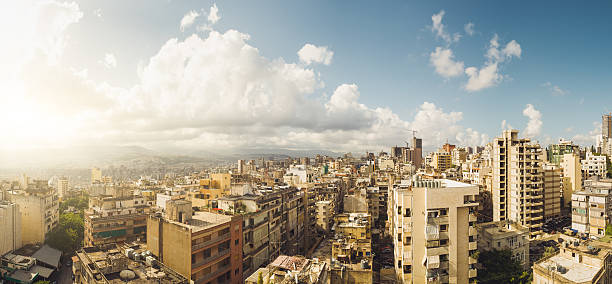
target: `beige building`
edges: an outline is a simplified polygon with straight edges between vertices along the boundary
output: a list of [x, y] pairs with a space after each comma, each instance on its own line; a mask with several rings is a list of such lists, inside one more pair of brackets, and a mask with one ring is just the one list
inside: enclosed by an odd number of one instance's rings
[[476, 221], [476, 197], [479, 193], [478, 186], [449, 180], [421, 180], [417, 176], [411, 181], [404, 181], [393, 185], [389, 206], [392, 210], [391, 221], [392, 226], [391, 233], [394, 243], [395, 268], [397, 279], [405, 283], [424, 283], [434, 281], [441, 283], [471, 283], [475, 281], [477, 274], [475, 264], [477, 260], [469, 256], [477, 251], [477, 234], [474, 225]]
[[603, 155], [595, 155], [591, 152], [587, 152], [586, 157], [581, 163], [582, 165], [582, 169], [583, 175], [587, 178], [591, 177], [596, 176], [603, 178], [605, 178], [607, 174], [607, 157]]
[[524, 270], [528, 270], [530, 266], [529, 259], [529, 231], [525, 228], [517, 224], [504, 221], [499, 222], [492, 222], [477, 224], [476, 228], [478, 232], [478, 251], [502, 250], [506, 249], [510, 250], [513, 259], [521, 264]]
[[493, 221], [503, 221], [508, 220], [516, 222], [529, 229], [531, 239], [543, 233], [541, 229], [544, 218], [544, 189], [542, 165], [543, 161], [543, 155], [542, 150], [538, 144], [534, 144], [527, 138], [518, 138], [518, 130], [504, 130], [502, 137], [493, 139], [492, 166], [492, 187]]
[[98, 196], [89, 198], [89, 208], [84, 213], [84, 242], [85, 246], [94, 246], [109, 243], [134, 241], [139, 240], [144, 242], [146, 238], [147, 228], [146, 229], [147, 222], [146, 217], [150, 209], [145, 197], [139, 196], [111, 197], [113, 196]]
[[0, 201], [0, 255], [4, 255], [9, 252], [16, 250], [22, 247], [22, 236], [21, 215], [18, 204], [7, 201]]
[[563, 202], [562, 206], [565, 208], [569, 208], [571, 205], [571, 199], [572, 193], [580, 191], [582, 188], [582, 175], [580, 158], [577, 153], [572, 153], [570, 154], [564, 154], [561, 163], [561, 167], [563, 172], [562, 179], [562, 194]]
[[246, 278], [245, 283], [248, 284], [259, 284], [257, 283], [260, 274], [264, 283], [295, 284], [297, 278], [300, 284], [328, 284], [329, 267], [326, 262], [315, 259], [308, 259], [301, 256], [291, 256], [281, 255], [264, 268], [260, 268], [248, 277]]
[[444, 171], [450, 168], [451, 168], [451, 161], [452, 163], [451, 154], [448, 152], [443, 151], [439, 151], [434, 153], [433, 154], [432, 166], [437, 170], [440, 171]]
[[543, 176], [544, 188], [543, 192], [544, 202], [544, 220], [560, 217], [561, 215], [561, 192], [562, 188], [561, 177], [561, 171], [560, 167], [553, 164], [545, 164], [543, 167]]
[[166, 215], [162, 217], [161, 214], [150, 215], [147, 220], [147, 247], [161, 262], [197, 284], [204, 283], [242, 283], [242, 217], [205, 212], [192, 212], [191, 202], [183, 200], [172, 200], [167, 202]]
[[612, 180], [585, 180], [585, 187], [583, 191], [577, 192], [572, 195], [572, 229], [588, 235], [602, 237], [605, 235], [605, 231], [606, 225], [610, 223], [610, 216], [612, 216]]
[[332, 201], [320, 201], [316, 202], [316, 226], [325, 232], [328, 232], [333, 224], [333, 218], [335, 211], [331, 202]]
[[533, 264], [533, 284], [550, 284], [557, 283], [570, 284], [574, 283], [578, 284], [591, 283], [596, 283], [601, 284], [608, 283], [612, 283], [612, 275], [610, 271], [610, 264], [612, 260], [608, 245], [595, 242], [585, 243], [573, 238], [562, 236], [565, 241], [561, 245], [559, 253], [549, 257], [541, 259]]
[[28, 190], [17, 190], [8, 192], [11, 201], [17, 204], [21, 213], [21, 237], [23, 245], [32, 244], [43, 243], [47, 233], [54, 229], [59, 224], [59, 200], [57, 195], [53, 189], [47, 186], [47, 181], [36, 181], [36, 183], [28, 185]]
[[57, 190], [59, 198], [63, 198], [66, 193], [67, 195], [67, 193], [69, 189], [69, 185], [68, 178], [64, 177], [60, 177], [57, 181]]
[[92, 184], [98, 182], [102, 182], [102, 172], [100, 168], [94, 167], [91, 171], [91, 182]]

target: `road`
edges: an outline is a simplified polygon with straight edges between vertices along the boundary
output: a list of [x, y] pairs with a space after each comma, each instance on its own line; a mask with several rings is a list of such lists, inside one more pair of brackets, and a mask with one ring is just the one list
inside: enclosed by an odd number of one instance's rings
[[62, 267], [57, 275], [57, 283], [60, 284], [71, 284], [72, 282], [72, 267], [67, 265], [67, 260], [62, 263]]

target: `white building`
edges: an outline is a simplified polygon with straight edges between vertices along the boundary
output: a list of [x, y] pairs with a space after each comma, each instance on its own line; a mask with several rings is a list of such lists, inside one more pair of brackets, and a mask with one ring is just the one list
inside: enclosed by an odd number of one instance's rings
[[18, 190], [9, 192], [10, 199], [19, 206], [21, 216], [22, 232], [21, 237], [23, 244], [32, 244], [43, 243], [47, 234], [59, 224], [59, 202], [57, 194], [50, 188], [41, 188], [34, 190], [30, 190], [33, 184], [30, 184], [27, 191]]
[[599, 156], [595, 155], [590, 152], [587, 152], [586, 159], [582, 160], [582, 170], [584, 174], [587, 178], [594, 176], [605, 177], [607, 173], [606, 162], [606, 156]]
[[0, 255], [3, 255], [9, 252], [13, 251], [22, 247], [21, 222], [21, 216], [18, 204], [6, 201], [2, 201], [0, 204]]

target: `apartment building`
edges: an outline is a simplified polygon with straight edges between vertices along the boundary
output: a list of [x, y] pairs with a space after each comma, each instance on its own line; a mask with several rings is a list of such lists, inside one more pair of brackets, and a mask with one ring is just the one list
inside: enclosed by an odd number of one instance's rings
[[258, 284], [258, 280], [260, 276], [264, 283], [284, 283], [288, 284], [297, 282], [301, 284], [328, 284], [328, 269], [329, 267], [326, 262], [320, 261], [317, 259], [309, 259], [299, 256], [291, 256], [281, 255], [264, 268], [260, 268], [254, 273], [249, 276], [245, 281], [246, 284]]
[[572, 193], [572, 229], [578, 232], [593, 236], [604, 237], [606, 225], [610, 223], [610, 216], [612, 216], [612, 180], [608, 179], [604, 180], [593, 179], [595, 180], [585, 180], [585, 187], [583, 191]]
[[469, 256], [477, 251], [477, 234], [474, 225], [477, 219], [476, 215], [478, 186], [450, 180], [422, 180], [416, 175], [412, 181], [406, 180], [393, 184], [392, 191], [393, 196], [389, 202], [394, 248], [396, 278], [403, 283], [425, 283], [429, 282], [450, 283], [470, 283], [475, 281], [477, 274], [475, 265], [477, 260]]
[[575, 238], [567, 237], [562, 235], [564, 240], [561, 245], [560, 251], [555, 255], [541, 259], [533, 264], [533, 279], [532, 283], [554, 283], [575, 284], [592, 283], [603, 284], [612, 282], [612, 274], [610, 271], [610, 265], [612, 262], [612, 255], [610, 252], [609, 245], [595, 241], [587, 243]]
[[551, 144], [547, 150], [547, 160], [551, 163], [556, 165], [560, 165], [562, 163], [564, 155], [568, 154], [572, 154], [574, 153], [579, 154], [579, 146], [572, 143], [572, 141], [567, 141], [562, 139], [556, 144]]
[[607, 157], [603, 155], [595, 155], [591, 152], [587, 152], [586, 157], [581, 163], [582, 165], [582, 169], [583, 175], [587, 178], [591, 177], [596, 176], [603, 178], [605, 178], [607, 174], [607, 167], [606, 160], [607, 162]]
[[64, 198], [64, 194], [65, 196], [68, 192], [69, 188], [69, 182], [67, 177], [59, 177], [57, 181], [57, 191], [59, 198]]
[[243, 279], [242, 270], [242, 216], [231, 216], [207, 212], [193, 212], [190, 201], [180, 200], [172, 200], [167, 202], [166, 213], [164, 217], [159, 213], [147, 216], [147, 247], [160, 261], [196, 284], [207, 283], [242, 283]]
[[544, 218], [544, 189], [542, 163], [542, 150], [538, 144], [531, 143], [529, 138], [518, 138], [518, 130], [505, 130], [501, 137], [493, 139], [492, 166], [492, 187], [493, 221], [503, 221], [508, 220], [516, 222], [529, 229], [531, 239], [542, 233], [541, 229]]
[[242, 247], [242, 264], [243, 276], [245, 277], [251, 274], [259, 268], [267, 264], [280, 255], [283, 241], [281, 229], [283, 213], [282, 200], [282, 196], [277, 193], [269, 193], [265, 195], [257, 195], [251, 194], [226, 196], [216, 200], [218, 209], [222, 210], [227, 213], [236, 215], [241, 217], [243, 226]]
[[30, 183], [26, 190], [12, 190], [7, 192], [10, 200], [19, 206], [21, 217], [21, 237], [23, 245], [30, 244], [39, 244], [44, 242], [47, 233], [54, 229], [59, 224], [59, 199], [54, 189], [48, 186], [46, 181], [34, 181], [34, 183]]
[[16, 250], [22, 247], [22, 232], [21, 215], [19, 205], [15, 203], [7, 201], [0, 201], [0, 255], [4, 255], [9, 252]]
[[570, 154], [564, 154], [561, 162], [562, 174], [562, 207], [569, 208], [571, 203], [571, 197], [572, 193], [582, 190], [582, 175], [580, 157], [577, 153], [572, 153]]
[[84, 213], [84, 242], [85, 246], [94, 246], [108, 243], [123, 242], [129, 242], [138, 240], [142, 241], [146, 241], [147, 226], [147, 221], [146, 217], [149, 211], [150, 206], [148, 205], [145, 197], [132, 195], [119, 197], [103, 196], [90, 197], [89, 204], [89, 208]]
[[446, 170], [451, 168], [451, 154], [448, 152], [443, 151], [439, 151], [434, 153], [433, 152], [432, 167], [435, 169], [439, 171], [446, 171]]
[[506, 249], [511, 252], [512, 259], [520, 263], [524, 270], [528, 270], [530, 266], [529, 255], [529, 231], [525, 228], [518, 224], [507, 221], [502, 221], [498, 222], [491, 222], [476, 224], [476, 228], [478, 233], [478, 251], [504, 250]]
[[373, 259], [372, 248], [372, 244], [371, 215], [367, 213], [343, 213], [335, 216], [335, 237], [331, 243], [330, 284], [341, 283], [372, 283], [372, 263]]
[[544, 188], [543, 192], [544, 206], [544, 219], [546, 220], [556, 218], [561, 216], [561, 194], [562, 188], [561, 175], [561, 169], [559, 166], [552, 164], [545, 164], [543, 167], [543, 176]]
[[320, 201], [316, 202], [316, 225], [321, 231], [325, 232], [329, 232], [333, 224], [334, 208], [330, 200]]
[[188, 279], [158, 261], [148, 253], [146, 245], [141, 243], [135, 243], [121, 246], [113, 244], [91, 247], [85, 247], [78, 251], [72, 259], [73, 260], [72, 273], [74, 277], [73, 283], [80, 284], [99, 284], [122, 283], [134, 284], [149, 283], [182, 284], [186, 284], [190, 283]]

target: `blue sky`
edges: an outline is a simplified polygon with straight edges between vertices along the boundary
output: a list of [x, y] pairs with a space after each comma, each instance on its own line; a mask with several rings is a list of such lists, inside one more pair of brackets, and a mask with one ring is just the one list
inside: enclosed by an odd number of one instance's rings
[[[73, 143], [87, 143], [81, 128], [99, 127], [98, 140], [111, 144], [136, 144], [163, 149], [202, 147], [255, 148], [261, 147], [316, 148], [359, 151], [369, 148], [401, 144], [409, 129], [417, 129], [431, 148], [445, 140], [464, 145], [481, 144], [500, 133], [503, 122], [523, 131], [532, 122], [528, 136], [548, 144], [562, 137], [591, 145], [602, 113], [611, 110], [609, 95], [612, 90], [609, 49], [611, 36], [610, 2], [542, 1], [467, 1], [387, 1], [374, 4], [369, 1], [229, 1], [219, 2], [189, 1], [77, 1], [78, 10], [83, 16], [59, 29], [64, 42], [58, 66], [66, 70], [87, 70], [87, 80], [98, 88], [94, 95], [110, 100], [106, 109], [87, 109], [87, 114], [96, 113], [97, 123], [84, 120], [83, 106], [54, 118], [59, 121], [80, 121], [63, 132], [69, 133]], [[203, 105], [186, 111], [197, 113], [204, 111], [206, 102], [211, 99], [208, 89], [224, 94], [228, 91], [207, 85], [197, 85], [204, 90], [194, 91], [188, 80], [167, 83], [178, 88], [176, 96], [165, 84], [162, 92], [154, 96], [133, 89], [150, 85], [139, 74], [150, 66], [151, 58], [162, 55], [161, 48], [172, 38], [181, 43], [194, 35], [206, 43], [210, 33], [226, 34], [230, 29], [250, 37], [244, 43], [256, 49], [269, 65], [278, 60], [315, 74], [315, 82], [309, 81], [308, 91], [297, 91], [297, 101], [287, 100], [288, 105], [319, 104], [303, 112], [325, 115], [325, 121], [307, 122], [308, 116], [294, 118], [289, 113], [271, 122], [251, 107], [234, 111], [253, 114], [249, 123], [223, 120], [214, 127], [204, 121], [186, 129], [184, 124], [193, 121], [194, 116], [180, 118], [173, 114], [150, 120], [137, 116], [133, 109], [154, 97], [172, 105], [174, 100], [193, 98]], [[470, 91], [465, 88], [469, 78], [465, 68], [476, 67], [479, 71], [490, 63], [496, 63], [498, 80], [487, 86]], [[333, 52], [330, 64], [319, 63], [305, 64], [297, 53], [307, 43]], [[431, 61], [436, 47], [453, 52], [452, 62], [461, 64], [452, 75], [442, 76]], [[496, 35], [500, 53], [511, 40], [520, 45], [520, 52], [493, 59], [485, 57]], [[286, 87], [262, 88], [266, 99], [285, 98]], [[432, 15], [441, 15], [442, 33], [452, 37], [448, 41], [438, 35], [432, 20]], [[191, 25], [181, 30], [180, 21], [191, 10], [199, 14]], [[197, 70], [233, 76], [231, 71], [198, 66], [181, 71]], [[329, 113], [335, 92], [345, 105], [339, 106], [344, 112]], [[108, 116], [138, 119], [139, 126], [119, 124]], [[207, 18], [213, 3], [218, 7], [220, 19], [212, 24]], [[379, 113], [388, 109], [398, 118], [388, 123]], [[111, 67], [103, 64], [105, 54], [111, 54], [117, 63]], [[156, 122], [174, 120], [173, 126], [155, 127]], [[253, 74], [226, 83], [250, 81]], [[167, 137], [151, 143], [151, 136], [160, 137], [162, 130]], [[474, 31], [471, 36], [464, 27], [472, 22]], [[523, 114], [530, 104], [532, 117]], [[223, 129], [224, 122], [232, 126], [231, 130]], [[99, 85], [111, 86], [102, 92]], [[223, 142], [205, 144], [212, 139]], [[212, 43], [197, 48], [212, 48]], [[432, 118], [441, 112], [443, 119]]]

